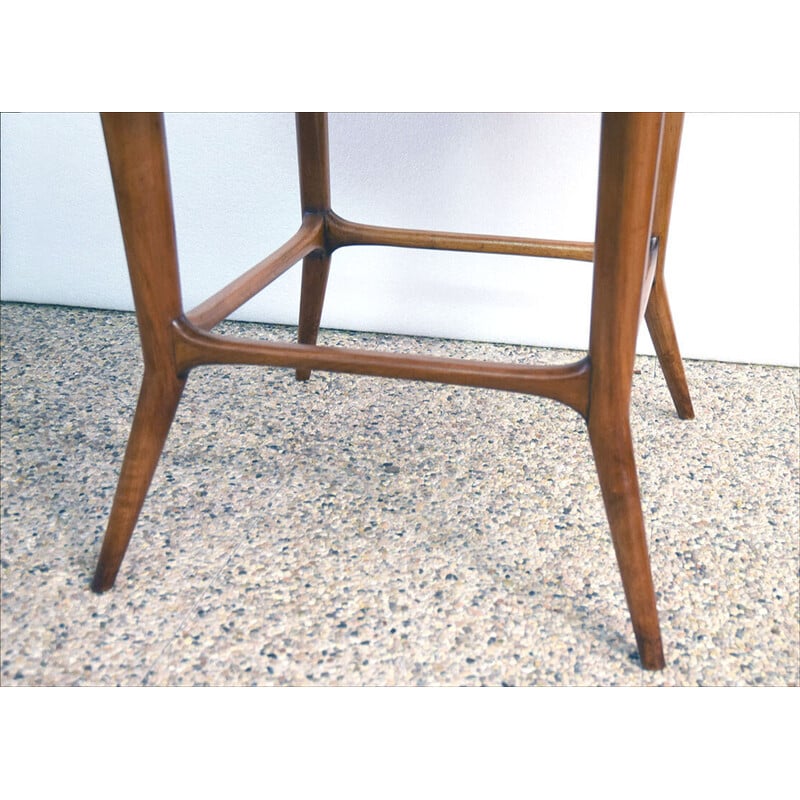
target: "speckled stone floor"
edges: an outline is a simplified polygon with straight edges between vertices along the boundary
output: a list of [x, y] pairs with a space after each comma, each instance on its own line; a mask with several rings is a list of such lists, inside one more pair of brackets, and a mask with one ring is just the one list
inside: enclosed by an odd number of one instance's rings
[[[689, 361], [686, 366], [698, 419], [678, 421], [654, 358], [638, 359], [632, 416], [667, 662], [664, 672], [645, 673], [638, 662], [584, 426], [575, 412], [549, 401], [497, 392], [319, 373], [298, 384], [290, 371], [235, 367], [198, 369], [191, 377], [115, 588], [101, 597], [88, 590], [135, 405], [141, 363], [132, 314], [12, 304], [2, 304], [2, 670], [2, 685], [429, 685], [668, 685], [797, 685], [800, 680], [799, 550], [800, 546], [800, 418], [797, 369]], [[564, 361], [577, 354], [529, 348], [326, 331], [323, 342], [498, 360]], [[226, 322], [227, 328], [257, 337], [292, 338], [292, 329]]]

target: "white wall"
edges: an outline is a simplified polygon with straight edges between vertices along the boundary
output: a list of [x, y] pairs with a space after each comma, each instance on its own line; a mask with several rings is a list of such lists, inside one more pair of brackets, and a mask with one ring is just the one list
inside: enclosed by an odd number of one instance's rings
[[[689, 114], [686, 119], [668, 254], [668, 282], [679, 338], [685, 357], [800, 365], [800, 117], [792, 114]], [[598, 115], [480, 114], [332, 114], [330, 122], [333, 206], [343, 216], [369, 223], [450, 230], [592, 240], [599, 122]], [[120, 309], [132, 308], [121, 240], [98, 117], [92, 114], [2, 114], [2, 299]], [[586, 348], [591, 265], [571, 262], [352, 247], [336, 253], [322, 324], [332, 327]], [[274, 249], [297, 228], [300, 217], [292, 114], [166, 115], [185, 305], [191, 307]], [[295, 323], [300, 279], [297, 267], [238, 312], [237, 318]], [[645, 332], [640, 340], [640, 352], [653, 352]]]

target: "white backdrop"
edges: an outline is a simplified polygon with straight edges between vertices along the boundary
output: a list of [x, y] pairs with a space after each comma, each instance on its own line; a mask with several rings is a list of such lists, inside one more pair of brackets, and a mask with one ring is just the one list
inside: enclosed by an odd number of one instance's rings
[[[800, 117], [793, 114], [687, 114], [668, 251], [667, 278], [679, 340], [685, 357], [789, 365], [800, 365]], [[600, 116], [591, 114], [330, 114], [333, 207], [340, 215], [368, 223], [462, 231], [592, 240]], [[370, 248], [352, 248], [336, 251], [323, 320], [324, 326], [586, 349], [591, 265], [572, 262]], [[99, 120], [95, 114], [25, 114], [2, 114], [2, 300], [121, 309], [133, 308]], [[185, 305], [190, 308], [281, 244], [300, 224], [293, 115], [279, 114], [167, 114], [167, 129]], [[296, 323], [300, 270], [296, 267], [240, 310], [237, 319]], [[652, 353], [646, 332], [640, 337], [639, 352]]]

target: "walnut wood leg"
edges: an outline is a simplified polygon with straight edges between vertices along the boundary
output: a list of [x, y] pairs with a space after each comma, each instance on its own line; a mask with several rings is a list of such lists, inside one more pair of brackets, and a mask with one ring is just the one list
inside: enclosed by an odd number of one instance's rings
[[[327, 113], [297, 113], [296, 120], [297, 148], [302, 212], [304, 216], [310, 214], [318, 214], [326, 218], [331, 209]], [[312, 253], [304, 259], [303, 265], [298, 334], [298, 342], [302, 344], [316, 344], [330, 265], [331, 251], [327, 249]], [[296, 379], [307, 380], [310, 376], [310, 370], [305, 368], [296, 369]]]
[[[320, 325], [321, 316], [331, 259], [330, 255], [320, 252], [315, 252], [305, 258], [303, 262], [298, 335], [298, 342], [302, 344], [316, 344]], [[311, 373], [310, 369], [304, 368], [297, 368], [296, 373], [297, 380], [307, 380]]]
[[102, 122], [132, 288], [144, 363], [143, 380], [121, 473], [92, 587], [97, 592], [105, 591], [113, 585], [143, 503], [181, 395], [185, 380], [176, 370], [172, 326], [182, 315], [176, 247], [163, 117], [158, 114], [102, 114]]
[[664, 276], [664, 265], [666, 254], [672, 203], [683, 122], [683, 113], [671, 113], [665, 115], [663, 138], [653, 222], [653, 234], [659, 238], [659, 251], [655, 277], [645, 313], [645, 320], [670, 392], [680, 419], [690, 419], [694, 417], [694, 413], [670, 310]]
[[659, 114], [611, 114], [603, 115], [590, 340], [590, 395], [587, 422], [608, 519], [642, 664], [647, 669], [661, 669], [664, 664], [657, 611], [647, 549], [629, 421], [629, 411], [636, 339], [648, 256], [663, 119]]
[[102, 592], [112, 588], [142, 507], [179, 402], [185, 381], [180, 379], [166, 379], [161, 375], [145, 371], [136, 410], [109, 520], [92, 586], [93, 591]]
[[642, 666], [647, 669], [655, 670], [664, 668], [664, 659], [640, 498], [637, 473], [629, 425], [627, 419], [620, 419], [617, 427], [590, 427], [590, 437], [610, 529]]
[[662, 273], [657, 271], [645, 314], [645, 320], [678, 415], [682, 419], [694, 419], [694, 412], [686, 378], [682, 359], [675, 332]]

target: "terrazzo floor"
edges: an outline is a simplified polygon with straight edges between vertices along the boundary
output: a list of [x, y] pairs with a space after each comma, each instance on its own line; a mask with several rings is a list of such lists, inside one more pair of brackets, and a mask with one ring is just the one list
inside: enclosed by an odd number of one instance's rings
[[[100, 597], [89, 590], [137, 395], [141, 361], [133, 314], [16, 304], [2, 304], [2, 511], [1, 681], [3, 685], [70, 685], [625, 686], [796, 686], [800, 681], [800, 419], [798, 369], [688, 361], [686, 367], [697, 419], [678, 421], [655, 358], [638, 358], [631, 415], [668, 665], [660, 673], [640, 669], [583, 422], [573, 411], [547, 400], [497, 392], [319, 373], [298, 384], [290, 371], [231, 366], [197, 370], [190, 379], [116, 586]], [[564, 362], [577, 354], [542, 349], [325, 331], [321, 343], [500, 360]], [[226, 331], [290, 340], [292, 328], [225, 322]]]

